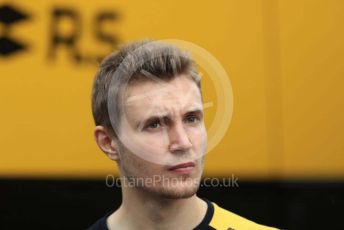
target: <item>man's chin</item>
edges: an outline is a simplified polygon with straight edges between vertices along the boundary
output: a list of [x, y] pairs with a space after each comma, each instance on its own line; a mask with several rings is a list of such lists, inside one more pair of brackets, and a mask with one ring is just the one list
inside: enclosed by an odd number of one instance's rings
[[198, 190], [199, 186], [198, 185], [194, 185], [178, 184], [179, 185], [161, 187], [157, 187], [148, 189], [152, 191], [149, 191], [160, 197], [168, 199], [182, 199], [189, 198], [196, 194]]

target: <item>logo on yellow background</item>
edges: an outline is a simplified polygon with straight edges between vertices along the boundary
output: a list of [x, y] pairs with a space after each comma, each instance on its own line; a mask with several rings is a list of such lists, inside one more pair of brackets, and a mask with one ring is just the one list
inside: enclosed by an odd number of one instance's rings
[[[56, 61], [59, 52], [65, 53], [72, 63], [92, 63], [97, 64], [110, 52], [116, 49], [120, 42], [119, 35], [114, 32], [110, 33], [103, 29], [105, 24], [114, 23], [120, 20], [120, 15], [118, 11], [113, 9], [103, 10], [94, 12], [92, 16], [92, 22], [90, 23], [85, 20], [81, 10], [77, 8], [63, 6], [55, 7], [50, 7], [47, 20], [48, 26], [42, 29], [43, 34], [37, 36], [36, 44], [48, 44], [44, 48], [46, 55], [41, 58], [51, 61]], [[17, 6], [8, 4], [4, 4], [0, 6], [0, 57], [9, 57], [26, 50], [29, 46], [23, 41], [22, 37], [16, 38], [13, 34], [13, 30], [16, 30], [19, 24], [33, 17]], [[87, 33], [91, 33], [91, 37], [98, 43], [108, 47], [108, 52], [105, 53], [97, 52], [91, 54], [83, 53], [80, 47], [80, 44]]]
[[0, 56], [10, 56], [18, 52], [25, 50], [28, 46], [21, 41], [20, 42], [17, 38], [13, 38], [11, 35], [11, 31], [15, 25], [22, 21], [26, 21], [29, 17], [28, 14], [18, 9], [17, 9], [10, 5], [2, 5], [0, 8]]

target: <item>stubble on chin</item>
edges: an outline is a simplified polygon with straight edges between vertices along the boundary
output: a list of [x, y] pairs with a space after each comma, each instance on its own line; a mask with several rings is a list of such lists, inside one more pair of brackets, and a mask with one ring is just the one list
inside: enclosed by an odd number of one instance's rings
[[[129, 157], [129, 155], [124, 155], [121, 160], [119, 167], [120, 167], [121, 177], [128, 181], [139, 181], [144, 182], [135, 184], [132, 188], [140, 190], [144, 193], [147, 193], [159, 197], [167, 199], [180, 199], [189, 198], [196, 194], [199, 188], [200, 183], [204, 165], [204, 156], [200, 159], [199, 159], [193, 175], [173, 175], [166, 172], [162, 169], [156, 166], [156, 169], [152, 170], [154, 163], [151, 168], [147, 165], [143, 164], [135, 159], [135, 156]], [[155, 181], [155, 183], [151, 184], [145, 183], [149, 180], [150, 182], [158, 177], [161, 178], [159, 182]], [[129, 154], [127, 152], [123, 154]]]

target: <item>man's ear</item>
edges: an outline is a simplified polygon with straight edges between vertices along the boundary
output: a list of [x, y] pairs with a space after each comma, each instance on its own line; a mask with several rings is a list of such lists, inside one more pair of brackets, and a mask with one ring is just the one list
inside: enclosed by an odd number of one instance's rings
[[101, 126], [96, 126], [94, 130], [94, 137], [96, 142], [99, 147], [111, 160], [118, 161], [120, 160], [119, 153], [119, 148], [117, 140], [112, 139], [112, 138], [110, 134], [105, 127]]

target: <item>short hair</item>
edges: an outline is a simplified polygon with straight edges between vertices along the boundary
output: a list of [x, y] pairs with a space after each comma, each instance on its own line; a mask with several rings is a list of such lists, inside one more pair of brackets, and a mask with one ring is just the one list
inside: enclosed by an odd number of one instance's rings
[[[127, 44], [118, 50], [112, 53], [103, 60], [100, 65], [97, 72], [93, 83], [92, 96], [92, 111], [95, 124], [103, 126], [110, 134], [112, 138], [117, 138], [117, 128], [119, 127], [122, 108], [121, 107], [122, 89], [134, 82], [141, 81], [151, 81], [147, 74], [164, 81], [169, 81], [183, 74], [188, 74], [196, 84], [201, 92], [201, 84], [199, 75], [194, 62], [188, 53], [170, 44], [149, 40], [144, 40]], [[108, 98], [110, 89], [113, 93], [113, 103], [116, 112], [109, 117]]]

